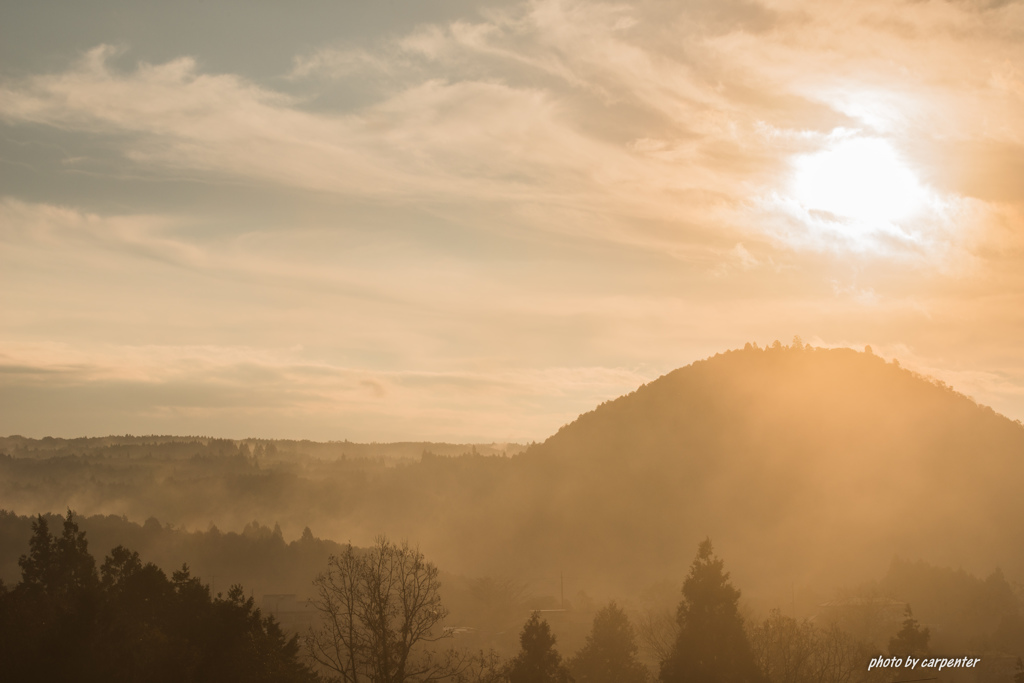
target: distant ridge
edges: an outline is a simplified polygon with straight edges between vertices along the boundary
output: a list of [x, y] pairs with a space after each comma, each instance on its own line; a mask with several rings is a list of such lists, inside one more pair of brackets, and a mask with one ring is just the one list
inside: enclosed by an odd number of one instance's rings
[[186, 457], [192, 454], [190, 446], [197, 445], [208, 448], [223, 444], [233, 447], [245, 445], [251, 452], [265, 452], [271, 447], [274, 457], [291, 458], [305, 456], [326, 459], [346, 457], [360, 458], [417, 459], [425, 452], [445, 456], [457, 456], [466, 453], [478, 453], [482, 455], [514, 455], [526, 447], [517, 443], [465, 444], [438, 442], [385, 442], [359, 443], [346, 440], [320, 442], [307, 440], [246, 438], [242, 439], [228, 439], [204, 436], [142, 435], [125, 434], [93, 437], [62, 438], [49, 436], [37, 439], [14, 435], [0, 438], [0, 452], [18, 453], [25, 457], [48, 457], [104, 451], [113, 448], [127, 455], [144, 453], [159, 445], [165, 453], [176, 453]]

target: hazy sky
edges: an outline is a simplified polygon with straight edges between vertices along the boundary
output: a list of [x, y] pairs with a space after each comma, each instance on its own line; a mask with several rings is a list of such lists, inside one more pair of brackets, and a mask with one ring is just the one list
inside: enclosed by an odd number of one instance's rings
[[862, 346], [940, 379], [1017, 420], [1024, 410], [1024, 3], [999, 1], [811, 2], [720, 0], [618, 3], [551, 1], [491, 3], [445, 0], [358, 2], [133, 2], [4, 2], [0, 20], [0, 433], [45, 436], [164, 433], [363, 440], [541, 440], [578, 414], [679, 366], [750, 341]]

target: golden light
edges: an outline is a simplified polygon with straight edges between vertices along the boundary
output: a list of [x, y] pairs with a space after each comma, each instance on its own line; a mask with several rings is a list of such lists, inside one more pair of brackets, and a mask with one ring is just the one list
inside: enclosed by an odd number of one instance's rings
[[864, 223], [891, 223], [910, 217], [924, 206], [926, 198], [925, 190], [913, 173], [889, 144], [883, 139], [857, 137], [841, 140], [826, 150], [798, 157], [796, 161], [793, 191], [796, 199], [808, 209], [826, 211], [838, 217]]

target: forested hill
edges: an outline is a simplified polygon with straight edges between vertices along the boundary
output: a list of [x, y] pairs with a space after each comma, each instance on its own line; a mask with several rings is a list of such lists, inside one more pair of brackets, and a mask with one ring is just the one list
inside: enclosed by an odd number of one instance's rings
[[1024, 427], [944, 385], [901, 368], [897, 360], [889, 363], [869, 351], [788, 346], [760, 349], [748, 344], [746, 349], [726, 352], [677, 370], [584, 414], [530, 451], [535, 458], [553, 455], [603, 460], [626, 456], [662, 460], [666, 449], [681, 455], [707, 451], [726, 452], [741, 444], [772, 448], [826, 446], [854, 454], [858, 449], [906, 446], [919, 455], [958, 452], [967, 447], [980, 456], [989, 453], [998, 461], [1012, 454], [1024, 455]]
[[585, 414], [521, 456], [535, 467], [557, 472], [549, 510], [556, 527], [595, 527], [655, 561], [680, 562], [664, 543], [673, 538], [714, 537], [725, 553], [744, 557], [742, 571], [777, 577], [779, 584], [876, 571], [876, 564], [898, 555], [987, 571], [998, 564], [1020, 576], [1024, 559], [1018, 540], [1023, 537], [1024, 427], [942, 384], [922, 377], [867, 351], [813, 348], [796, 344], [730, 351], [677, 370]]

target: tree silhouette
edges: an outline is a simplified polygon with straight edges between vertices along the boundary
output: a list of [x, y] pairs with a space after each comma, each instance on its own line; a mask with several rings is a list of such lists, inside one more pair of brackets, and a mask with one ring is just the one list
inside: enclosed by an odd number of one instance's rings
[[572, 678], [562, 662], [561, 656], [554, 647], [556, 640], [546, 620], [542, 620], [537, 612], [534, 612], [525, 624], [520, 636], [521, 652], [510, 662], [508, 673], [509, 683], [572, 683]]
[[567, 664], [577, 683], [643, 683], [648, 680], [648, 671], [637, 658], [638, 648], [636, 640], [636, 632], [623, 611], [614, 601], [595, 614], [592, 630], [583, 647]]
[[893, 656], [908, 656], [923, 657], [929, 653], [929, 646], [930, 632], [928, 628], [921, 629], [918, 621], [913, 618], [911, 607], [907, 605], [905, 612], [906, 617], [900, 630], [889, 642], [889, 653]]
[[710, 538], [699, 544], [698, 552], [683, 586], [683, 599], [678, 608], [679, 633], [673, 651], [661, 665], [660, 679], [665, 683], [761, 683], [763, 679], [754, 661], [738, 608], [740, 593], [730, 582], [722, 560], [715, 556]]
[[43, 591], [52, 597], [61, 598], [79, 597], [96, 587], [98, 582], [94, 558], [89, 554], [84, 532], [80, 531], [72, 512], [68, 509], [60, 538], [50, 535], [46, 519], [41, 514], [33, 524], [33, 535], [30, 541], [30, 553], [19, 558], [19, 565], [22, 569], [22, 580], [24, 584]]
[[21, 681], [83, 679], [78, 669], [89, 656], [100, 602], [99, 585], [94, 559], [88, 552], [86, 540], [69, 509], [63, 522], [61, 536], [51, 535], [46, 519], [40, 515], [33, 523], [28, 555], [21, 556], [22, 580], [13, 590], [3, 596], [0, 605], [0, 661], [4, 662], [4, 674]]
[[313, 603], [323, 617], [323, 625], [310, 630], [306, 640], [308, 651], [315, 660], [339, 676], [344, 683], [368, 680], [377, 683], [397, 683], [432, 680], [457, 672], [459, 663], [450, 657], [438, 657], [417, 647], [446, 637], [443, 633], [435, 633], [435, 627], [448, 615], [440, 600], [438, 570], [418, 551], [405, 544], [397, 545], [380, 536], [373, 547], [363, 554], [348, 546], [342, 554], [329, 558], [327, 571], [314, 580], [318, 595]]

